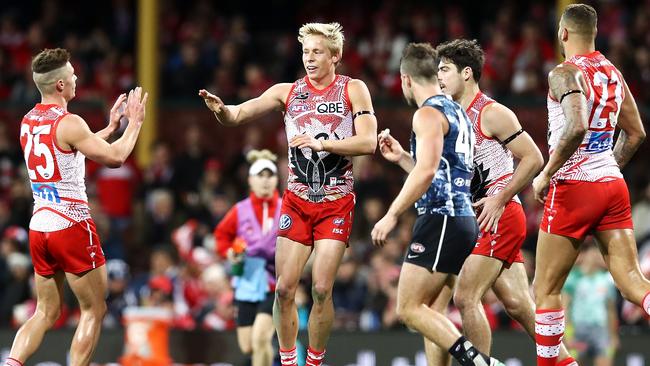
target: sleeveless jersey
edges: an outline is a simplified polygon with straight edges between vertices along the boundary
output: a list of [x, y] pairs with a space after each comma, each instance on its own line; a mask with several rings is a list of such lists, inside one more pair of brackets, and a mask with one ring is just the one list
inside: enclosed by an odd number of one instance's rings
[[[418, 215], [429, 214], [438, 214], [452, 216], [475, 216], [471, 204], [470, 185], [472, 176], [473, 158], [473, 148], [475, 138], [469, 118], [461, 106], [442, 95], [435, 95], [424, 102], [423, 107], [432, 107], [443, 113], [449, 122], [449, 131], [444, 137], [443, 151], [438, 169], [427, 192], [415, 203]], [[412, 132], [410, 144], [412, 158], [416, 160], [417, 143], [415, 134]]]
[[[618, 178], [623, 178], [614, 157], [612, 149], [616, 123], [624, 97], [623, 78], [617, 68], [599, 52], [595, 50], [592, 54], [575, 56], [564, 62], [574, 65], [580, 69], [589, 87], [586, 95], [589, 120], [589, 127], [580, 146], [552, 178], [556, 180], [573, 180], [593, 182], [609, 181]], [[556, 149], [566, 122], [560, 103], [549, 95], [547, 99], [548, 113], [548, 141], [551, 153]]]
[[[297, 80], [293, 85], [285, 103], [284, 121], [287, 139], [291, 140], [295, 135], [306, 134], [318, 139], [340, 140], [353, 136], [354, 132], [351, 105], [348, 95], [347, 89], [350, 78], [342, 75], [337, 75], [332, 83], [322, 91], [313, 87], [307, 77]], [[323, 151], [315, 153], [309, 148], [298, 149], [290, 147], [288, 152], [289, 162], [288, 190], [305, 200], [314, 202], [331, 201], [338, 199], [352, 192], [353, 188], [352, 162], [350, 157], [338, 155]]]
[[87, 201], [84, 179], [85, 173], [84, 156], [78, 151], [61, 149], [56, 142], [56, 129], [60, 120], [70, 113], [56, 105], [45, 105], [39, 103], [29, 112], [25, 115], [21, 123], [20, 138], [34, 199], [34, 211], [30, 224], [30, 229], [43, 232], [50, 232], [65, 229], [73, 224], [90, 218], [90, 211]]
[[[514, 170], [514, 163], [512, 153], [495, 138], [485, 136], [481, 131], [481, 113], [484, 107], [496, 101], [479, 91], [472, 102], [467, 109], [466, 112], [471, 121], [476, 140], [474, 149], [474, 173], [471, 184], [472, 200], [477, 201], [487, 196], [492, 196], [499, 193], [511, 181]], [[519, 198], [515, 195], [513, 200], [519, 202]]]

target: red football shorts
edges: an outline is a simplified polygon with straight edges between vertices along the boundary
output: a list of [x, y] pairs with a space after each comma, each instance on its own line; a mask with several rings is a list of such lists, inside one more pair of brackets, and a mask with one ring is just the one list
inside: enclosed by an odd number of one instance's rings
[[633, 229], [629, 194], [625, 180], [620, 178], [615, 180], [606, 182], [592, 182], [564, 180], [551, 184], [547, 197], [543, 216], [540, 225], [540, 229], [545, 232], [569, 237], [577, 239], [582, 239], [593, 231], [603, 231], [617, 229]]
[[93, 219], [79, 222], [68, 228], [52, 232], [29, 231], [29, 238], [30, 250], [35, 272], [41, 276], [53, 275], [56, 271], [61, 270], [67, 273], [79, 274], [101, 266], [105, 263], [105, 259]]
[[524, 259], [520, 250], [526, 237], [526, 218], [522, 206], [518, 202], [510, 201], [505, 207], [504, 211], [499, 221], [495, 232], [486, 231], [480, 232], [475, 247], [472, 252], [472, 254], [496, 258], [503, 261], [507, 269], [515, 262], [523, 263]]
[[283, 196], [278, 235], [311, 247], [316, 240], [327, 239], [337, 240], [347, 244], [349, 240], [352, 225], [355, 201], [355, 196], [351, 193], [335, 201], [317, 202], [309, 202], [286, 190]]

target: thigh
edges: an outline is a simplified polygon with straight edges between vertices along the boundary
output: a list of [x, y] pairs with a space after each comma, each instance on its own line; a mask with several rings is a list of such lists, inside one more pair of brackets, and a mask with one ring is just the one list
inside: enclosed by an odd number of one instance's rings
[[328, 288], [332, 287], [337, 271], [346, 249], [346, 244], [342, 241], [327, 239], [316, 240], [314, 246], [314, 259], [312, 269], [312, 279], [314, 284], [320, 284]]
[[271, 341], [273, 337], [275, 330], [273, 323], [273, 319], [271, 315], [264, 313], [258, 312], [252, 327], [252, 331], [253, 337], [259, 340]]
[[432, 272], [425, 268], [414, 264], [405, 262], [402, 267], [398, 283], [398, 296], [397, 294], [398, 309], [407, 306], [417, 306], [424, 305], [428, 306], [433, 303], [446, 285], [451, 277], [456, 277], [450, 274], [439, 272]]
[[37, 273], [34, 277], [35, 289], [37, 300], [37, 308], [42, 310], [47, 314], [55, 313], [59, 311], [62, 305], [64, 293], [63, 286], [65, 276], [63, 272], [58, 271], [51, 275], [43, 276]]
[[448, 276], [446, 281], [439, 293], [431, 302], [429, 305], [432, 309], [445, 315], [447, 314], [448, 307], [451, 300], [453, 296], [454, 289], [457, 281], [457, 276]]
[[253, 329], [252, 325], [242, 326], [237, 325], [236, 332], [238, 344], [241, 350], [246, 353], [250, 352], [252, 347], [252, 329]]
[[289, 191], [285, 191], [282, 201], [281, 209], [281, 213], [278, 225], [278, 238], [282, 237], [294, 242], [300, 243], [307, 246], [313, 245], [313, 221], [312, 216], [316, 213], [313, 209], [313, 203], [304, 200]]
[[[596, 232], [595, 236], [604, 259], [607, 266], [614, 279], [617, 286], [632, 301], [636, 302], [637, 304], [641, 303], [645, 292], [642, 287], [637, 285], [646, 281], [640, 269], [636, 244], [633, 230], [629, 229], [615, 229], [604, 231]], [[636, 287], [639, 291], [625, 291]]]
[[491, 287], [499, 275], [503, 267], [503, 263], [501, 260], [480, 255], [471, 254], [465, 261], [458, 277], [458, 285], [456, 289], [457, 294], [464, 298], [472, 298], [476, 300], [480, 300], [488, 289]]
[[355, 197], [354, 194], [349, 194], [335, 201], [313, 204], [318, 206], [318, 212], [314, 217], [314, 225], [313, 229], [314, 240], [317, 241], [326, 239], [343, 242], [347, 245], [350, 236], [354, 214]]
[[107, 289], [107, 277], [106, 266], [103, 265], [99, 267], [80, 274], [66, 273], [66, 278], [79, 303], [81, 310], [100, 307], [105, 306], [105, 301]]
[[611, 264], [620, 265], [627, 270], [628, 269], [639, 267], [638, 258], [638, 252], [633, 230], [629, 229], [614, 229], [616, 230], [599, 231], [594, 234], [606, 264], [609, 268]]
[[546, 233], [540, 230], [538, 238], [536, 257], [536, 266], [534, 284], [536, 294], [559, 294], [574, 263], [577, 257], [579, 247], [582, 241], [569, 237]]
[[275, 256], [275, 265], [277, 281], [278, 281], [277, 286], [294, 286], [298, 284], [305, 265], [312, 251], [312, 247], [304, 245], [300, 243], [284, 237], [278, 237]]
[[525, 267], [523, 263], [513, 263], [513, 265], [508, 268], [504, 268], [494, 283], [492, 287], [498, 299], [507, 306], [509, 304], [516, 304], [523, 307], [527, 303], [532, 313], [535, 307], [530, 293], [530, 286], [526, 272]]

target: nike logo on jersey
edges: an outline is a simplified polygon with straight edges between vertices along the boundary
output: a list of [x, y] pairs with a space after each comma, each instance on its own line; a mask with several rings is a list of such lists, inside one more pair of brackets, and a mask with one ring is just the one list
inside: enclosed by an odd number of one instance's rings
[[38, 135], [42, 133], [49, 133], [51, 129], [51, 125], [47, 125], [45, 126], [34, 127], [32, 131], [32, 135]]
[[409, 254], [408, 253], [407, 258], [410, 259], [414, 258], [419, 257], [419, 253], [418, 255], [413, 255]]

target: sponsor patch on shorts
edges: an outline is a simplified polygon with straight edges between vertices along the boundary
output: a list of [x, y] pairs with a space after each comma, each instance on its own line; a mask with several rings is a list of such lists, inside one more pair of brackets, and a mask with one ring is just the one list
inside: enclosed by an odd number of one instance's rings
[[292, 220], [290, 216], [287, 214], [282, 214], [279, 221], [279, 229], [281, 230], [285, 230], [290, 228], [292, 224]]
[[419, 243], [412, 243], [410, 246], [411, 251], [415, 253], [422, 253], [425, 251], [425, 247], [423, 244]]

